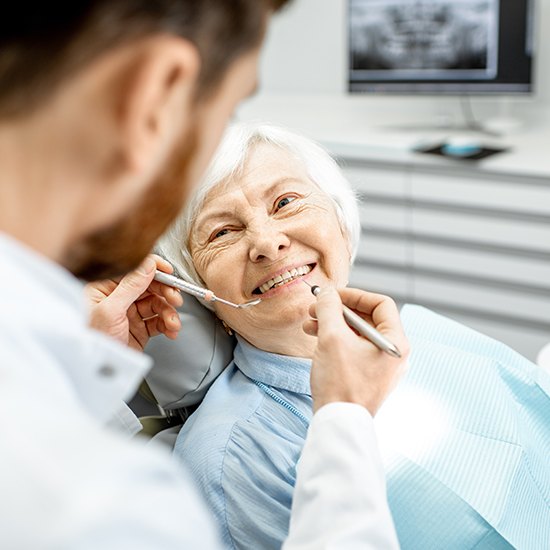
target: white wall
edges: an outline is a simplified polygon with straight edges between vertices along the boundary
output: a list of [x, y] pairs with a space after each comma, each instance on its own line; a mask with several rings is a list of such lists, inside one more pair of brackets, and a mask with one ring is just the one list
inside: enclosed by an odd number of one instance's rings
[[274, 17], [268, 36], [263, 58], [261, 77], [262, 88], [265, 92], [302, 93], [344, 93], [346, 86], [346, 20], [345, 22], [347, 0], [293, 0], [292, 5], [282, 13]]
[[[274, 17], [268, 36], [261, 69], [261, 94], [333, 94], [346, 97], [347, 44], [346, 25], [348, 0], [295, 0], [286, 11]], [[550, 0], [538, 0], [537, 11], [538, 57], [536, 61], [536, 80], [537, 92], [533, 98], [507, 99], [508, 104], [515, 110], [538, 113], [542, 110], [550, 111], [550, 18]], [[410, 97], [384, 98], [368, 96], [363, 99], [366, 104], [384, 104], [404, 106], [407, 102], [417, 108], [431, 108], [434, 104], [433, 98], [414, 98]], [[474, 98], [474, 104], [482, 113], [491, 111], [497, 101], [493, 98]], [[441, 97], [437, 102], [457, 102]]]

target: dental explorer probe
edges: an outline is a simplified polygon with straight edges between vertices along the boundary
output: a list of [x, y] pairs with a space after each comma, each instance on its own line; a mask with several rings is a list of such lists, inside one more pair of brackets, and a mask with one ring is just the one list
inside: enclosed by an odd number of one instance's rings
[[[402, 356], [398, 348], [373, 327], [370, 325], [361, 317], [345, 305], [343, 305], [343, 315], [348, 325], [357, 331], [361, 335], [369, 340], [381, 350], [396, 358], [401, 358]], [[302, 279], [303, 282], [310, 287], [313, 295], [317, 296], [322, 289], [316, 285], [311, 285], [306, 281]]]
[[262, 299], [257, 299], [238, 304], [219, 298], [211, 291], [183, 280], [180, 278], [157, 270], [154, 277], [155, 280], [167, 285], [181, 290], [189, 294], [208, 302], [219, 302], [235, 308], [242, 309], [259, 304]]

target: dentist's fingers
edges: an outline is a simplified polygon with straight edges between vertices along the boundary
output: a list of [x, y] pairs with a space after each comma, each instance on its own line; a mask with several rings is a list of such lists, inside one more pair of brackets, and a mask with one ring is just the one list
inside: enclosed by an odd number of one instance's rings
[[162, 318], [158, 317], [144, 321], [150, 338], [157, 336], [162, 334], [168, 338], [174, 340], [178, 337], [178, 331], [170, 330], [165, 321]]
[[153, 280], [154, 275], [156, 268], [156, 263], [152, 256], [148, 256], [136, 269], [123, 277], [118, 283], [109, 296], [106, 297], [112, 307], [122, 310], [127, 310], [134, 302], [140, 298], [147, 289]]
[[[136, 349], [143, 350], [150, 337], [163, 333], [170, 338], [174, 338], [181, 327], [179, 316], [175, 308], [184, 304], [180, 292], [153, 280], [156, 269], [171, 273], [173, 269], [169, 262], [156, 255], [148, 255], [137, 269], [118, 280], [106, 280], [89, 283], [84, 290], [90, 306], [90, 326], [91, 326]], [[154, 315], [156, 319], [149, 319]]]
[[303, 329], [305, 333], [311, 336], [317, 336], [318, 329], [318, 325], [317, 320], [312, 318], [307, 320], [303, 323]]
[[344, 319], [343, 314], [342, 301], [337, 290], [330, 287], [326, 287], [318, 294], [315, 306], [315, 315], [319, 325], [318, 331], [325, 335], [332, 335], [333, 332], [337, 332], [346, 329], [347, 325]]
[[[395, 303], [390, 297], [380, 294], [372, 293], [353, 288], [344, 288], [338, 290], [342, 303], [354, 311], [381, 333], [390, 338], [392, 336], [401, 337], [401, 331], [395, 331], [394, 328], [401, 326], [399, 314]], [[304, 331], [308, 334], [316, 336], [318, 328], [316, 308], [317, 301], [309, 306], [309, 313], [311, 318], [304, 323]]]
[[155, 260], [157, 265], [157, 269], [167, 273], [173, 273], [174, 270], [172, 265], [167, 260], [156, 254], [151, 254], [151, 255]]
[[[149, 294], [156, 294], [162, 296], [167, 300], [169, 304], [175, 307], [181, 307], [183, 304], [183, 298], [179, 290], [157, 281], [153, 280], [150, 284], [147, 289], [139, 298], [143, 298]], [[151, 257], [155, 260], [157, 265], [156, 269], [171, 274], [174, 272], [173, 266], [166, 260], [155, 254], [151, 254]]]
[[[115, 308], [127, 309], [128, 301], [135, 297], [134, 301], [140, 300], [151, 294], [156, 294], [162, 296], [174, 307], [181, 307], [183, 304], [183, 299], [179, 290], [154, 280], [153, 278], [150, 283], [136, 298], [135, 296], [145, 285], [142, 278], [133, 271], [129, 275], [114, 279], [110, 279], [89, 283], [86, 287], [86, 292], [91, 302], [96, 303], [104, 300], [108, 298]], [[147, 257], [154, 260], [157, 269], [167, 273], [173, 273], [173, 267], [165, 260], [159, 256], [152, 254]], [[136, 271], [141, 271], [143, 264]], [[131, 289], [135, 285], [137, 289]]]
[[150, 338], [162, 334], [171, 339], [175, 339], [181, 327], [181, 322], [178, 314], [171, 306], [167, 304], [163, 298], [156, 296], [149, 296], [143, 300], [132, 304], [126, 313], [127, 325], [127, 342], [129, 346], [139, 350], [143, 350]]
[[399, 312], [395, 301], [389, 297], [381, 294], [372, 293], [352, 288], [344, 288], [338, 292], [344, 304], [358, 314], [381, 333], [396, 344], [403, 336], [403, 332]]
[[176, 290], [153, 279], [156, 270], [158, 269], [167, 273], [171, 273], [175, 270], [166, 260], [155, 254], [149, 254], [137, 268], [126, 275], [120, 280], [109, 296], [109, 300], [117, 307], [124, 309], [128, 309], [131, 304], [149, 294], [159, 294], [164, 297], [173, 305], [177, 307], [182, 304], [177, 301], [182, 299], [177, 297], [180, 293]]
[[155, 317], [160, 317], [169, 331], [178, 331], [181, 327], [181, 322], [177, 310], [169, 304], [165, 299], [155, 295], [151, 295], [135, 303], [139, 314], [142, 320], [146, 320]]
[[161, 296], [166, 299], [169, 304], [175, 307], [181, 307], [184, 301], [182, 294], [179, 290], [157, 281], [153, 280], [145, 291], [139, 296], [138, 300], [145, 298], [149, 295], [154, 294]]
[[339, 290], [339, 294], [343, 302], [350, 308], [361, 314], [370, 316], [375, 324], [390, 319], [396, 322], [398, 315], [394, 300], [385, 295], [373, 293], [353, 288], [344, 288]]
[[327, 288], [319, 293], [313, 313], [318, 318], [303, 325], [308, 334], [317, 334], [317, 345], [314, 351], [311, 379], [311, 387], [315, 410], [328, 403], [340, 401], [357, 403], [366, 407], [374, 415], [405, 370], [408, 353], [408, 344], [402, 328], [397, 308], [392, 300], [380, 295], [375, 295], [354, 289], [347, 289], [341, 293], [347, 305], [384, 330], [386, 334], [392, 334], [403, 356], [399, 359], [393, 357], [380, 350], [369, 341], [355, 333], [344, 320], [340, 295], [335, 289]]
[[318, 336], [319, 326], [319, 316], [322, 320], [321, 323], [322, 329], [327, 336], [329, 331], [340, 330], [347, 326], [344, 319], [342, 311], [342, 302], [336, 290], [331, 288], [327, 287], [318, 294], [317, 299], [309, 308], [309, 313], [312, 319], [305, 321], [303, 325], [303, 330], [308, 334], [314, 336]]

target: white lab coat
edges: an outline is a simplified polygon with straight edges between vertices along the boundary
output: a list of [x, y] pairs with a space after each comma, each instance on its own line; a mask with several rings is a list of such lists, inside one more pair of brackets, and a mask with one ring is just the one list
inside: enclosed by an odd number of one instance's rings
[[[2, 289], [0, 329], [0, 549], [133, 549], [168, 548], [211, 549], [220, 548], [217, 530], [191, 481], [162, 449], [144, 445], [104, 426], [120, 411], [121, 400], [129, 398], [150, 365], [149, 359], [88, 328], [81, 286], [68, 272], [0, 233], [0, 284]], [[399, 547], [386, 500], [384, 480], [371, 417], [361, 406], [339, 403], [323, 407], [314, 417], [298, 469], [290, 531], [284, 550], [335, 549], [390, 549]], [[135, 427], [131, 420], [126, 424], [130, 433]]]

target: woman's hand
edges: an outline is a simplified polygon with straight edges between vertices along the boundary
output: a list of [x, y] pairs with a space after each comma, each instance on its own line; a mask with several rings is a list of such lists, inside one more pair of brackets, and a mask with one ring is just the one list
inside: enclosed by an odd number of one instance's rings
[[[318, 337], [317, 347], [314, 353], [311, 377], [311, 387], [315, 411], [324, 405], [333, 402], [351, 402], [364, 405], [373, 417], [406, 370], [409, 351], [409, 345], [403, 330], [396, 305], [389, 297], [349, 288], [338, 291], [327, 287], [320, 292], [316, 303], [311, 306], [310, 313], [313, 318], [304, 323], [304, 332]], [[380, 350], [368, 340], [358, 335], [345, 322], [342, 312], [342, 302], [362, 317], [397, 346], [403, 356], [399, 360]]]
[[183, 299], [179, 291], [153, 280], [156, 269], [169, 273], [173, 273], [173, 268], [168, 262], [156, 255], [149, 255], [136, 270], [117, 280], [105, 280], [87, 284], [85, 288], [85, 292], [90, 308], [90, 326], [107, 334], [134, 349], [142, 351], [150, 338], [162, 333], [173, 340], [182, 326], [176, 308], [183, 304]]

